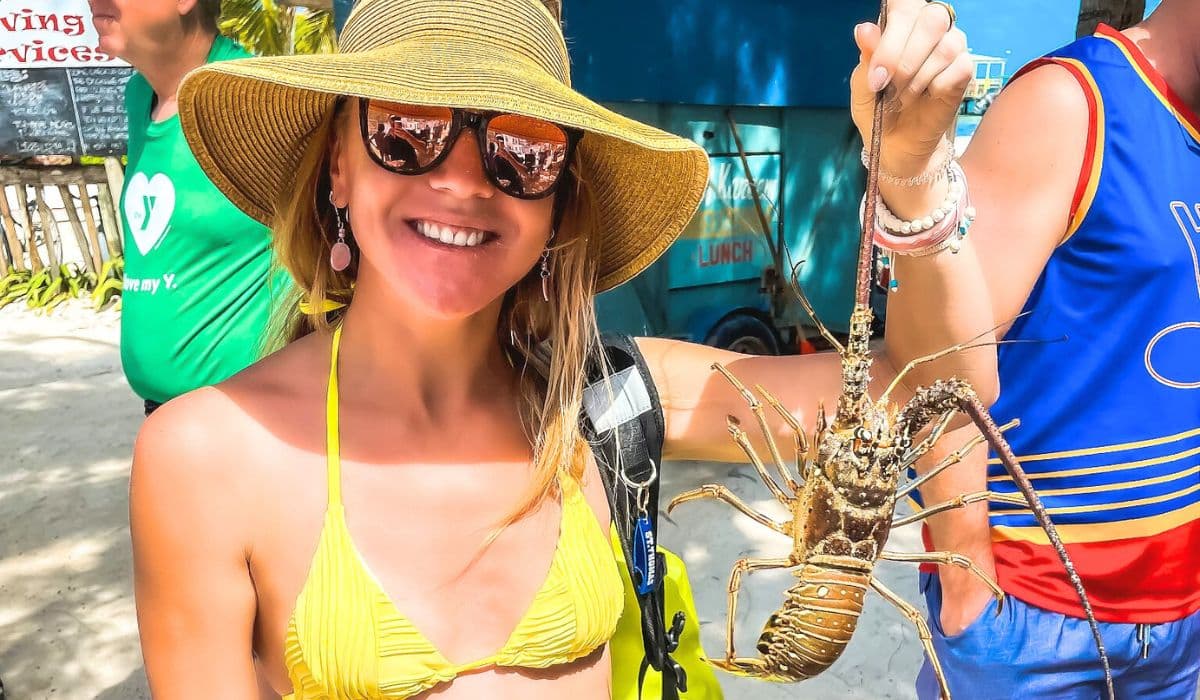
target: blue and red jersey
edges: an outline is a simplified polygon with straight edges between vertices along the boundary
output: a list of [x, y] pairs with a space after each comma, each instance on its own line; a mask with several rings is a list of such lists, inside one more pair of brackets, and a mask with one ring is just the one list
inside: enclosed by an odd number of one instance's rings
[[[1132, 41], [1110, 27], [1027, 65], [1018, 75], [1050, 62], [1066, 68], [1078, 81], [1088, 100], [1090, 116], [1088, 145], [1064, 239], [1052, 255], [1006, 339], [1053, 341], [1002, 345], [998, 351], [1002, 395], [991, 411], [999, 424], [1020, 417], [1022, 425], [1006, 434], [1059, 530], [1085, 584], [1098, 619], [1109, 622], [1158, 623], [1180, 619], [1200, 608], [1200, 257], [1200, 118], [1175, 94]], [[1040, 608], [1082, 618], [1082, 609], [1058, 559], [1027, 507], [992, 503], [990, 515], [999, 580], [1005, 591]], [[989, 485], [994, 491], [1012, 493], [1017, 488], [994, 457], [989, 466]]]

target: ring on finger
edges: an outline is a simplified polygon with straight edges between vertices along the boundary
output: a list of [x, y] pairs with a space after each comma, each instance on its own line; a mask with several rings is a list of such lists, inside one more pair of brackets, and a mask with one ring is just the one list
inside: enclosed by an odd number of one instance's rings
[[955, 27], [957, 16], [953, 6], [942, 0], [929, 0], [928, 5], [937, 5], [943, 7], [949, 15], [950, 21], [950, 28]]

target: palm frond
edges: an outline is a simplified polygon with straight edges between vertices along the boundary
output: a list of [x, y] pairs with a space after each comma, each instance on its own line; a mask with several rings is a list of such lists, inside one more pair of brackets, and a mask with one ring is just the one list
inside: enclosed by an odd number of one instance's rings
[[295, 39], [295, 54], [309, 54], [333, 52], [336, 48], [336, 38], [333, 14], [330, 10], [307, 11], [296, 18]]
[[329, 52], [334, 50], [336, 41], [332, 12], [328, 10], [305, 10], [282, 4], [275, 0], [223, 0], [220, 28], [222, 33], [236, 40], [256, 55], [267, 56]]

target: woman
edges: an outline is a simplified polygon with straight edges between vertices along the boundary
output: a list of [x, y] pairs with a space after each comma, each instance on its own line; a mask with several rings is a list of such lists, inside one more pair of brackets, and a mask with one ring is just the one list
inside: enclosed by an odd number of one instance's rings
[[[569, 89], [568, 58], [558, 21], [536, 0], [363, 0], [345, 27], [341, 55], [266, 59], [213, 65], [188, 77], [179, 96], [183, 122], [199, 161], [223, 191], [255, 218], [274, 223], [276, 252], [306, 295], [287, 322], [284, 348], [221, 385], [189, 394], [157, 411], [138, 436], [131, 493], [139, 620], [148, 675], [157, 698], [250, 698], [256, 695], [256, 662], [273, 689], [306, 697], [607, 698], [610, 682], [605, 645], [620, 612], [621, 585], [607, 538], [609, 515], [601, 482], [578, 429], [584, 360], [595, 347], [593, 294], [632, 277], [666, 249], [691, 216], [706, 185], [706, 156], [695, 144], [612, 114]], [[961, 64], [962, 42], [943, 7], [896, 0], [887, 36], [866, 25], [856, 33], [866, 55], [854, 81], [860, 117], [870, 112], [867, 66], [875, 61], [874, 88], [892, 82], [904, 97], [902, 116], [890, 123], [883, 165], [900, 178], [928, 171], [970, 72]], [[719, 359], [745, 379], [773, 387], [807, 424], [820, 397], [832, 403], [839, 390], [837, 358], [746, 358], [709, 348], [662, 340], [642, 343], [665, 406], [669, 458], [745, 459], [727, 439], [726, 415], [747, 415], [743, 401], [708, 369]], [[898, 344], [905, 357], [974, 336], [992, 323], [961, 311], [980, 298], [969, 255], [911, 260], [897, 314], [920, 320]], [[428, 134], [419, 168], [397, 166], [371, 147], [370, 133], [397, 118]], [[946, 196], [944, 181], [883, 190], [891, 209], [907, 216]], [[545, 154], [514, 183], [502, 180], [486, 157], [492, 143], [519, 161], [526, 152]], [[957, 359], [986, 396], [993, 394], [994, 352]], [[553, 359], [544, 380], [525, 362], [535, 345], [548, 339]]]

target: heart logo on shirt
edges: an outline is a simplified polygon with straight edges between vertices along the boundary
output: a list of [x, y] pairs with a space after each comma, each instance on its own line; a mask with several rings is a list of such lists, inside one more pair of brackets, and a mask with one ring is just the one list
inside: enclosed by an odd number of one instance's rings
[[[1200, 374], [1194, 361], [1194, 349], [1200, 341], [1200, 321], [1185, 321], [1168, 327], [1157, 333], [1147, 344], [1144, 354], [1144, 363], [1147, 370], [1154, 379], [1165, 386], [1181, 389], [1200, 389]], [[1187, 245], [1194, 271], [1197, 293], [1200, 294], [1200, 261], [1197, 244], [1200, 239], [1200, 203], [1189, 203], [1174, 201], [1169, 206]]]
[[155, 248], [168, 231], [176, 200], [175, 188], [169, 177], [161, 172], [148, 179], [143, 172], [137, 172], [129, 179], [126, 188], [123, 206], [136, 245], [141, 254], [145, 255]]

